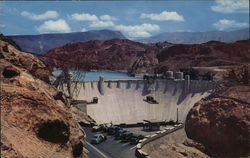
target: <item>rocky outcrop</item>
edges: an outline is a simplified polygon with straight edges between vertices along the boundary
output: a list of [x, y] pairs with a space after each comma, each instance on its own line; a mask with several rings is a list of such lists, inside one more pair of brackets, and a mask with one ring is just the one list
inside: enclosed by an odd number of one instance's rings
[[156, 65], [157, 67], [158, 61], [156, 58], [152, 58], [145, 55], [144, 55], [142, 56], [136, 60], [129, 71], [130, 74], [138, 74], [136, 75], [141, 74], [141, 75], [145, 74], [154, 74], [155, 70]]
[[[83, 149], [84, 137], [84, 133], [79, 129], [79, 125], [74, 119], [68, 108], [62, 100], [57, 89], [38, 78], [44, 79], [45, 74], [39, 73], [29, 65], [37, 65], [38, 68], [44, 65], [36, 57], [17, 50], [13, 47], [6, 43], [1, 41], [0, 44], [0, 48], [1, 54], [5, 57], [0, 59], [1, 85], [1, 156], [6, 157], [27, 157], [31, 158], [42, 157], [40, 158], [55, 157], [61, 158], [68, 157], [86, 157], [86, 154], [79, 150], [79, 148]], [[40, 70], [46, 70], [43, 66]], [[54, 99], [55, 96], [60, 99]]]
[[19, 51], [13, 46], [8, 43], [1, 41], [0, 44], [0, 59], [2, 59], [9, 62], [14, 65], [24, 69], [26, 71], [31, 74], [35, 77], [40, 79], [48, 83], [49, 81], [49, 76], [50, 72], [49, 71], [46, 67], [44, 63], [41, 61], [35, 56], [34, 55]]
[[142, 150], [148, 153], [150, 157], [157, 158], [207, 158], [210, 157], [197, 149], [197, 146], [201, 146], [199, 144], [189, 139], [187, 139], [184, 129], [181, 129], [174, 132], [164, 136], [149, 143], [143, 146]]
[[182, 44], [176, 45], [162, 49], [157, 55], [158, 60], [160, 65], [163, 65], [167, 67], [171, 70], [176, 70], [194, 67], [210, 67], [221, 66], [240, 65], [249, 63], [250, 57], [248, 50], [250, 49], [249, 44], [249, 39], [244, 41], [240, 41], [233, 43], [211, 42], [200, 44], [194, 44], [186, 45]]
[[5, 36], [2, 34], [0, 34], [0, 40], [8, 43], [13, 46], [17, 49], [21, 51], [21, 48], [17, 45], [15, 41], [14, 41], [10, 38]]
[[[250, 109], [250, 103], [241, 100], [237, 97], [228, 95], [229, 91], [228, 92], [229, 88], [224, 94], [212, 96], [195, 104], [187, 116], [185, 129], [188, 137], [204, 145], [206, 153], [212, 156], [219, 157], [245, 157], [249, 156], [249, 141], [250, 119], [249, 115]], [[244, 87], [243, 91], [245, 95], [250, 94], [250, 88]], [[237, 92], [232, 92], [232, 90], [238, 90], [234, 88], [230, 88], [230, 94], [234, 94]], [[240, 89], [238, 93], [241, 91]]]
[[236, 43], [225, 43], [213, 41], [201, 44], [173, 44], [169, 43], [143, 44], [141, 43], [123, 39], [113, 39], [115, 40], [99, 41], [92, 41], [81, 43], [68, 44], [61, 47], [50, 50], [48, 53], [42, 56], [42, 60], [50, 67], [55, 67], [63, 69], [66, 68], [78, 68], [88, 70], [88, 69], [103, 70], [122, 70], [131, 72], [131, 74], [148, 73], [157, 73], [168, 70], [174, 71], [178, 71], [181, 69], [186, 69], [194, 67], [214, 67], [233, 66], [237, 66], [249, 63], [250, 57], [248, 52], [249, 48], [249, 40], [234, 42]]
[[131, 67], [135, 60], [140, 56], [139, 54], [145, 52], [146, 45], [136, 42], [131, 41], [126, 39], [112, 39], [114, 40], [101, 41], [97, 40], [93, 41], [69, 44], [63, 46], [58, 48], [52, 49], [41, 58], [49, 67], [55, 67], [63, 69], [66, 68], [79, 68], [87, 70], [91, 69], [98, 70], [126, 70]]

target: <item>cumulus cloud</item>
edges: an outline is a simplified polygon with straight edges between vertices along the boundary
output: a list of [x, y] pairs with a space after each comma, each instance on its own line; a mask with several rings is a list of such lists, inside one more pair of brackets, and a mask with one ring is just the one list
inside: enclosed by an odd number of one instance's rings
[[39, 20], [54, 19], [56, 18], [60, 15], [55, 11], [46, 11], [45, 13], [41, 14], [37, 14], [25, 11], [24, 11], [20, 13], [22, 14], [21, 15], [28, 18], [32, 20]]
[[212, 10], [216, 12], [227, 13], [236, 13], [234, 12], [243, 13], [248, 13], [249, 11], [249, 0], [215, 0], [215, 5], [211, 7]]
[[103, 21], [97, 20], [99, 21], [94, 21], [88, 26], [91, 27], [107, 27], [114, 26], [114, 23], [111, 21]]
[[152, 20], [161, 21], [171, 21], [169, 20], [176, 21], [184, 21], [184, 20], [183, 16], [178, 14], [177, 12], [172, 12], [164, 11], [159, 14], [157, 14], [151, 13], [153, 14], [148, 14], [142, 13], [140, 17], [141, 18], [143, 19], [148, 18]]
[[71, 29], [65, 20], [61, 19], [57, 19], [59, 20], [53, 20], [55, 21], [52, 20], [46, 21], [41, 25], [37, 28], [36, 29], [41, 33], [57, 32], [61, 32], [65, 33], [66, 32], [70, 32], [71, 30]]
[[131, 38], [140, 37], [147, 37], [151, 36], [150, 32], [152, 32], [160, 30], [160, 27], [158, 25], [154, 24], [150, 24], [144, 23], [145, 24], [137, 25], [117, 25], [113, 27], [117, 30], [118, 30], [122, 31], [128, 34]]
[[93, 14], [84, 13], [80, 14], [79, 13], [75, 13], [70, 16], [73, 20], [82, 21], [98, 21], [99, 20], [97, 16]]
[[102, 15], [98, 17], [98, 16], [94, 14], [84, 13], [81, 14], [77, 13], [73, 13], [75, 14], [71, 14], [69, 17], [74, 20], [79, 21], [90, 21], [89, 27], [109, 27], [114, 26], [114, 25], [113, 21], [117, 20], [114, 16], [106, 15]]
[[148, 32], [144, 31], [138, 31], [136, 32], [128, 32], [129, 37], [135, 38], [138, 37], [149, 37], [152, 35]]
[[82, 28], [81, 31], [82, 32], [86, 32], [88, 30], [86, 28]]
[[224, 30], [230, 28], [236, 28], [249, 27], [249, 23], [245, 22], [237, 22], [234, 20], [222, 19], [217, 22], [213, 24], [213, 26], [220, 30]]
[[105, 21], [105, 20], [109, 21], [113, 21], [118, 20], [114, 17], [109, 15], [104, 15], [100, 16], [100, 19]]

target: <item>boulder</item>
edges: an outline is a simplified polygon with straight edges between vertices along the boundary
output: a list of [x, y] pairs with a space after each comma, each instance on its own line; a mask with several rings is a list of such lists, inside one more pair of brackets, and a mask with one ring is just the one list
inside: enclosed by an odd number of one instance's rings
[[246, 102], [238, 100], [234, 98], [219, 96], [213, 96], [208, 99], [202, 100], [194, 105], [194, 106], [190, 111], [187, 117], [186, 122], [185, 129], [188, 137], [204, 145], [205, 147], [205, 152], [211, 156], [220, 157], [242, 157], [249, 156], [249, 140], [250, 118], [249, 116], [250, 104]]

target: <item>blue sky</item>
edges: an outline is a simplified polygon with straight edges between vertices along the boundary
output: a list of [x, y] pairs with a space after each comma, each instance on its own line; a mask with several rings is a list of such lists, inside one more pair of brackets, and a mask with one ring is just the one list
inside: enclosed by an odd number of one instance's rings
[[21, 34], [31, 34], [52, 33], [56, 32], [60, 33], [69, 32], [78, 32], [82, 31], [106, 29], [119, 30], [128, 38], [143, 38], [158, 34], [162, 32], [181, 32], [185, 31], [192, 32], [218, 30], [230, 31], [249, 27], [249, 4], [248, 0], [221, 0], [179, 1], [172, 1], [167, 1], [87, 1], [83, 2], [75, 1], [50, 1], [10, 2], [0, 2], [0, 31], [6, 35]]

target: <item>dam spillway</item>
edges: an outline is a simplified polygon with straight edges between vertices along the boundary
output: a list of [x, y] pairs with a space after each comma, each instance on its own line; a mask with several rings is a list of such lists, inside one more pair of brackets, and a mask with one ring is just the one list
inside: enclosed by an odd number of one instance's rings
[[[73, 86], [74, 88], [73, 95], [73, 99], [91, 101], [94, 96], [98, 98], [98, 104], [87, 104], [87, 114], [91, 117], [98, 123], [110, 123], [119, 124], [124, 123], [129, 124], [133, 124], [147, 120], [170, 121], [170, 120], [177, 121], [177, 110], [178, 112], [178, 122], [185, 122], [185, 119], [189, 111], [193, 106], [197, 102], [211, 93], [215, 87], [215, 83], [213, 81], [193, 80], [169, 80], [158, 79], [154, 80], [129, 80], [107, 81], [102, 80], [101, 84], [99, 81], [91, 82], [79, 82]], [[152, 96], [159, 104], [151, 104], [145, 101], [146, 96]], [[65, 85], [63, 89], [67, 89]]]

